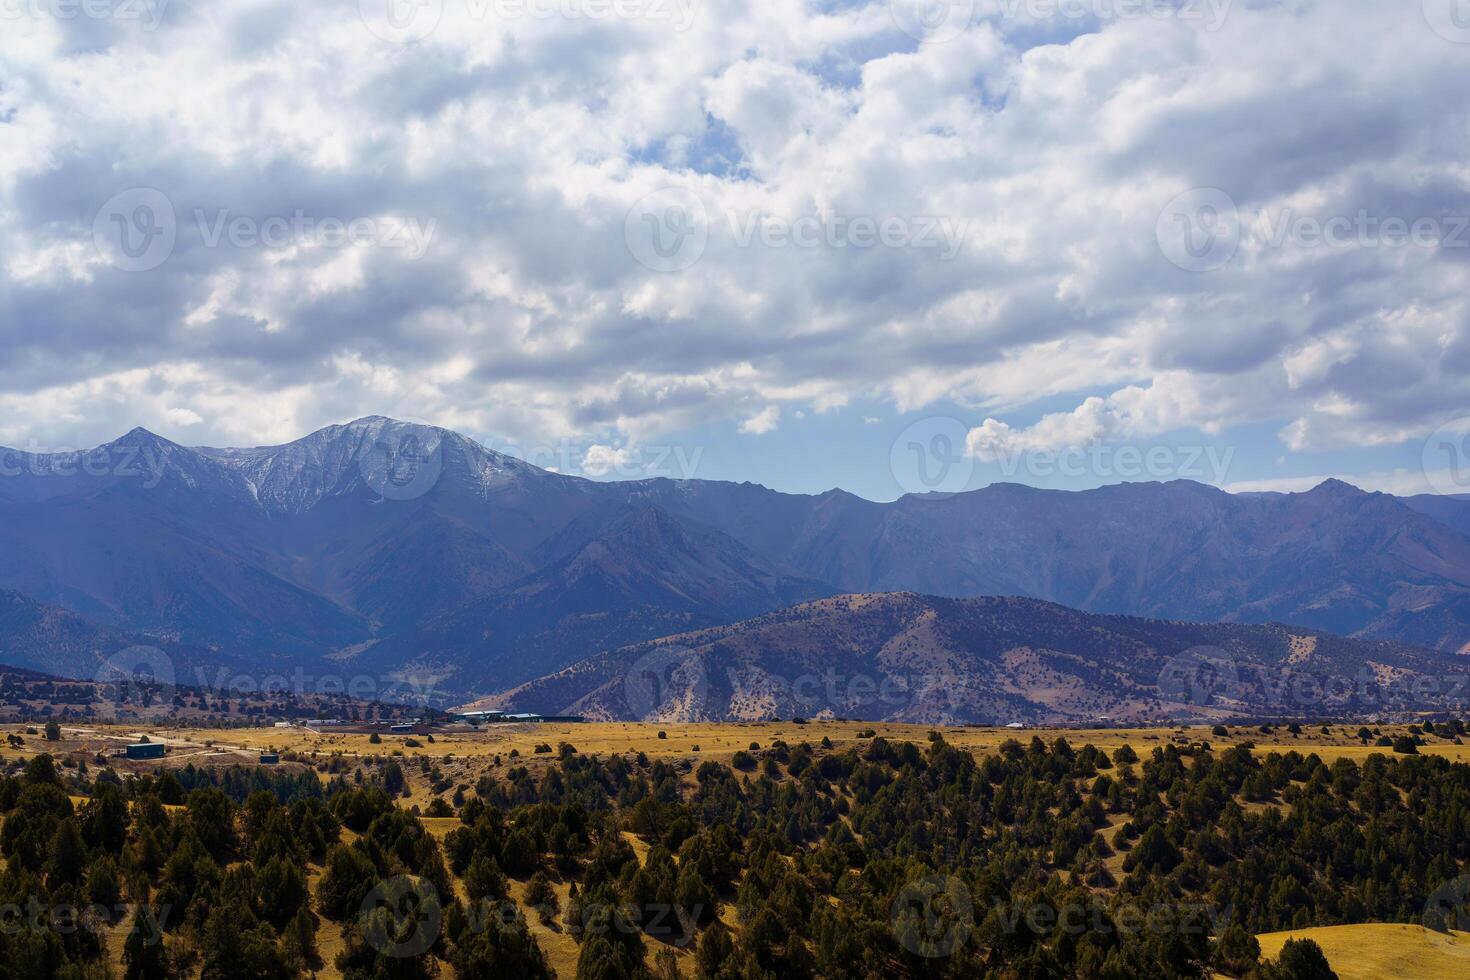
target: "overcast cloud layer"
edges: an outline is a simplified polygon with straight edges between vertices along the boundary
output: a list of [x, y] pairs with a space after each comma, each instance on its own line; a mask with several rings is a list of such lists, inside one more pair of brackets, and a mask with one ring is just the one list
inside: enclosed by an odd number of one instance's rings
[[1021, 452], [1264, 427], [1263, 459], [1368, 447], [1411, 447], [1470, 407], [1470, 14], [1458, 0], [895, 0], [875, 3], [732, 0], [391, 0], [0, 0], [0, 445], [92, 445], [139, 422], [193, 444], [268, 444], [361, 414], [391, 414], [523, 442], [570, 442], [590, 473], [639, 445], [702, 428], [757, 446], [813, 419], [845, 416], [853, 428], [959, 410], [967, 453], [983, 464]]

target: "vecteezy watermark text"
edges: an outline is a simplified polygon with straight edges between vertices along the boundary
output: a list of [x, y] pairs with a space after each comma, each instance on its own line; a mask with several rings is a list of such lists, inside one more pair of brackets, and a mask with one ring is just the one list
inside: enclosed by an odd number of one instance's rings
[[1437, 673], [1386, 671], [1364, 665], [1349, 673], [1325, 664], [1321, 667], [1292, 664], [1241, 663], [1233, 653], [1219, 647], [1198, 646], [1166, 659], [1156, 681], [1160, 697], [1168, 702], [1200, 708], [1206, 707], [1266, 709], [1287, 714], [1324, 710], [1403, 710], [1432, 706], [1461, 708], [1470, 703], [1470, 670], [1447, 670]]
[[974, 26], [998, 23], [1007, 28], [1030, 25], [1065, 24], [1079, 30], [1133, 21], [1178, 21], [1208, 32], [1218, 32], [1225, 24], [1235, 0], [887, 0], [892, 20], [899, 30], [925, 45], [955, 40]]
[[1235, 456], [1235, 448], [1231, 446], [1171, 446], [1157, 445], [1146, 448], [1130, 445], [1093, 444], [1060, 449], [998, 450], [988, 454], [989, 460], [996, 463], [1005, 477], [1012, 478], [1022, 473], [1032, 477], [1045, 478], [1055, 477], [1136, 480], [1194, 479], [1218, 485], [1224, 483]]
[[1143, 20], [1173, 20], [1194, 24], [1209, 32], [1219, 31], [1224, 24], [1235, 0], [1001, 0], [1002, 15], [1008, 21], [1062, 21], [1105, 25], [1121, 22]]
[[1156, 222], [1156, 237], [1162, 253], [1175, 265], [1189, 272], [1209, 272], [1225, 267], [1243, 247], [1252, 251], [1334, 249], [1470, 249], [1470, 215], [1413, 215], [1381, 214], [1365, 207], [1338, 214], [1309, 214], [1292, 207], [1266, 208], [1244, 217], [1232, 196], [1220, 188], [1196, 188], [1178, 195], [1167, 204]]
[[[299, 207], [283, 214], [256, 215], [238, 213], [228, 208], [198, 209], [191, 212], [195, 241], [204, 248], [220, 248], [281, 250], [291, 248], [374, 248], [401, 252], [411, 261], [425, 256], [437, 230], [437, 219], [408, 216], [346, 216], [314, 215]], [[111, 266], [126, 272], [144, 272], [159, 268], [173, 256], [182, 232], [189, 230], [189, 222], [182, 222], [172, 200], [157, 188], [141, 187], [125, 190], [111, 197], [96, 213], [93, 223], [93, 241], [98, 252]]]
[[762, 247], [767, 249], [828, 250], [912, 249], [931, 252], [944, 262], [957, 257], [970, 231], [970, 221], [935, 215], [849, 215], [837, 213], [788, 216], [758, 211], [725, 210], [711, 212], [697, 194], [681, 188], [666, 188], [641, 198], [627, 214], [624, 229], [626, 245], [634, 258], [647, 268], [661, 272], [681, 272], [699, 262], [716, 232], [736, 248]]
[[890, 926], [899, 944], [911, 954], [927, 959], [945, 959], [969, 944], [979, 914], [1010, 936], [1026, 932], [1040, 936], [1057, 933], [1068, 935], [1218, 935], [1234, 918], [1234, 908], [1188, 902], [1140, 904], [1132, 901], [1052, 902], [1048, 901], [1016, 902], [994, 901], [987, 915], [978, 905], [970, 888], [959, 877], [938, 874], [905, 883], [890, 907]]
[[205, 247], [214, 248], [224, 244], [241, 249], [261, 247], [275, 249], [306, 245], [328, 248], [357, 247], [378, 247], [404, 250], [411, 259], [421, 258], [425, 254], [437, 227], [437, 220], [359, 217], [348, 220], [334, 217], [316, 217], [299, 208], [288, 216], [280, 215], [263, 218], [233, 214], [228, 208], [209, 212], [201, 209], [192, 212]]
[[0, 0], [0, 21], [11, 21], [29, 18], [69, 22], [81, 20], [131, 22], [148, 31], [158, 29], [172, 0]]
[[113, 477], [138, 480], [145, 489], [153, 489], [161, 482], [163, 473], [163, 452], [155, 445], [110, 445], [87, 450], [42, 447], [32, 441], [25, 450], [0, 448], [0, 479], [26, 476], [48, 478], [65, 478], [83, 476], [96, 478]]
[[[72, 935], [84, 928], [95, 930], [109, 922], [123, 918], [131, 907], [121, 902], [111, 906], [97, 904], [83, 905], [43, 903], [36, 895], [28, 896], [24, 904], [13, 902], [0, 904], [0, 935], [14, 936], [24, 931], [42, 932], [47, 931], [62, 935]], [[143, 944], [153, 946], [162, 941], [164, 929], [172, 911], [171, 905], [152, 906], [143, 903], [138, 908], [143, 934]]]
[[381, 40], [397, 44], [413, 44], [425, 42], [439, 31], [447, 19], [456, 25], [494, 23], [508, 25], [529, 21], [545, 21], [644, 22], [662, 25], [679, 32], [690, 30], [696, 20], [701, 0], [358, 0], [360, 19], [369, 32]]

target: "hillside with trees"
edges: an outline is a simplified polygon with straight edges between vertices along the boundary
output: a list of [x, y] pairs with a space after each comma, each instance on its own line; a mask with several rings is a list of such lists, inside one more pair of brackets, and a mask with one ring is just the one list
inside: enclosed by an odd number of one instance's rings
[[38, 756], [0, 780], [0, 907], [20, 910], [0, 933], [0, 973], [7, 976], [264, 978], [314, 975], [368, 978], [552, 976], [546, 945], [576, 943], [561, 975], [581, 978], [1052, 977], [1307, 977], [1326, 962], [1304, 942], [1288, 945], [1278, 961], [1262, 962], [1254, 934], [1367, 922], [1420, 923], [1443, 932], [1470, 922], [1463, 885], [1470, 857], [1470, 766], [1423, 755], [1372, 755], [1361, 765], [1292, 752], [1255, 756], [1247, 745], [1216, 752], [1205, 742], [1157, 747], [1147, 756], [1034, 738], [979, 757], [952, 747], [936, 731], [926, 747], [876, 738], [843, 752], [819, 743], [752, 745], [725, 763], [584, 755], [563, 743], [554, 764], [534, 770], [511, 762], [419, 813], [399, 806], [405, 778], [398, 758], [335, 759], [299, 773], [242, 768], [128, 776]]

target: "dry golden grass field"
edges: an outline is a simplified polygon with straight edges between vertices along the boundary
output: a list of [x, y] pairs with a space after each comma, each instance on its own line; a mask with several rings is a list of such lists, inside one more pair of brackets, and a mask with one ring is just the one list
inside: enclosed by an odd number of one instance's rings
[[1439, 934], [1415, 925], [1367, 924], [1306, 929], [1298, 931], [1265, 934], [1258, 937], [1264, 958], [1275, 958], [1288, 939], [1310, 939], [1318, 943], [1340, 980], [1462, 980], [1470, 975], [1470, 933]]
[[[737, 723], [667, 723], [615, 722], [496, 725], [474, 730], [452, 728], [429, 735], [381, 735], [377, 745], [365, 734], [298, 728], [214, 728], [63, 725], [60, 743], [46, 743], [39, 734], [25, 735], [26, 725], [0, 725], [0, 734], [18, 734], [25, 740], [22, 746], [0, 745], [0, 758], [26, 757], [47, 750], [60, 757], [74, 751], [112, 752], [143, 735], [169, 745], [169, 765], [254, 763], [260, 751], [271, 750], [321, 758], [338, 753], [350, 757], [397, 754], [472, 761], [509, 760], [513, 751], [519, 763], [534, 763], [537, 745], [573, 744], [580, 753], [644, 753], [653, 758], [728, 758], [736, 751], [781, 738], [791, 744], [829, 739], [838, 749], [862, 742], [868, 731], [886, 739], [926, 743], [933, 726], [877, 723], [815, 721], [804, 724], [781, 721]], [[1318, 726], [1303, 726], [1300, 736], [1279, 727], [1267, 735], [1253, 728], [1233, 727], [1225, 738], [1211, 734], [1210, 727], [1108, 728], [1041, 728], [1018, 730], [974, 726], [937, 729], [950, 744], [982, 753], [994, 752], [1004, 741], [1065, 738], [1076, 747], [1091, 743], [1108, 752], [1127, 743], [1141, 754], [1166, 743], [1207, 741], [1217, 749], [1251, 742], [1258, 753], [1295, 751], [1317, 754], [1327, 761], [1345, 757], [1359, 761], [1375, 753], [1390, 753], [1389, 749], [1363, 743], [1354, 736], [1360, 725], [1336, 723], [1324, 735]], [[1470, 747], [1430, 735], [1418, 751], [1470, 762]], [[1406, 734], [1407, 725], [1369, 726], [1390, 737]]]
[[[49, 743], [23, 725], [0, 726], [0, 734], [19, 736], [23, 745], [0, 744], [0, 764], [47, 751], [63, 760], [85, 758], [93, 765], [100, 754], [119, 772], [144, 772], [186, 766], [256, 765], [262, 751], [282, 752], [284, 769], [307, 765], [322, 768], [338, 755], [349, 770], [365, 757], [400, 757], [406, 762], [427, 762], [457, 786], [473, 786], [481, 776], [522, 764], [533, 768], [551, 763], [563, 742], [586, 754], [645, 753], [649, 758], [728, 761], [737, 750], [769, 746], [773, 740], [819, 743], [825, 737], [838, 752], [873, 736], [926, 744], [931, 726], [851, 722], [812, 722], [800, 725], [788, 722], [692, 724], [612, 723], [504, 725], [410, 736], [382, 734], [375, 745], [367, 734], [293, 728], [150, 728], [64, 725], [59, 742]], [[1257, 753], [1297, 751], [1316, 754], [1328, 762], [1343, 756], [1357, 761], [1391, 750], [1357, 740], [1357, 725], [1332, 725], [1328, 735], [1315, 726], [1294, 737], [1283, 727], [1268, 735], [1254, 729], [1232, 728], [1229, 737], [1215, 737], [1207, 727], [1127, 729], [1005, 729], [975, 726], [940, 729], [947, 742], [981, 754], [997, 751], [1004, 741], [1065, 738], [1077, 748], [1090, 743], [1109, 753], [1127, 743], [1145, 758], [1154, 747], [1205, 740], [1217, 749], [1250, 741]], [[118, 758], [123, 746], [144, 736], [169, 747], [164, 761], [135, 761]], [[402, 805], [425, 807], [435, 796], [418, 764], [404, 766], [410, 792]], [[1428, 735], [1419, 752], [1470, 762], [1470, 747]], [[1405, 734], [1408, 726], [1380, 726], [1381, 733], [1391, 736]]]
[[[788, 721], [736, 723], [590, 723], [493, 725], [476, 730], [456, 729], [412, 736], [381, 734], [376, 745], [368, 734], [298, 728], [218, 728], [63, 725], [61, 741], [49, 743], [23, 725], [0, 725], [0, 734], [19, 736], [23, 745], [0, 744], [0, 763], [48, 751], [59, 758], [86, 757], [91, 764], [100, 752], [118, 772], [146, 772], [162, 767], [256, 765], [261, 751], [283, 752], [283, 763], [319, 766], [340, 755], [349, 767], [363, 756], [398, 757], [417, 763], [423, 757], [457, 784], [474, 784], [481, 775], [514, 765], [541, 766], [553, 761], [562, 742], [585, 754], [644, 753], [651, 758], [728, 761], [737, 750], [766, 746], [778, 739], [794, 744], [828, 739], [837, 751], [863, 742], [870, 732], [887, 739], [927, 744], [932, 726], [875, 723], [814, 721], [801, 725]], [[1330, 761], [1345, 757], [1359, 762], [1373, 754], [1392, 751], [1355, 738], [1358, 724], [1332, 724], [1327, 734], [1306, 725], [1296, 737], [1282, 727], [1267, 735], [1253, 728], [1231, 727], [1228, 737], [1213, 736], [1209, 727], [1173, 728], [1009, 729], [974, 726], [938, 729], [949, 743], [982, 754], [996, 751], [1004, 741], [1065, 738], [1076, 748], [1090, 743], [1109, 753], [1127, 743], [1142, 757], [1163, 744], [1207, 741], [1217, 750], [1250, 741], [1257, 753], [1297, 751]], [[145, 735], [169, 747], [163, 762], [116, 759], [123, 746]], [[1470, 762], [1470, 746], [1427, 735], [1419, 752]], [[411, 792], [404, 805], [426, 805], [432, 794], [415, 766], [406, 766]], [[1407, 733], [1407, 725], [1367, 726], [1391, 737]]]

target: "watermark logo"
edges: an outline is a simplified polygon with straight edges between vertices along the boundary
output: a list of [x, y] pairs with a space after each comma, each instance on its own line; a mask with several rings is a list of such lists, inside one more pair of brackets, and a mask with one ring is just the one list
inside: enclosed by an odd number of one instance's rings
[[935, 253], [940, 261], [951, 261], [961, 253], [972, 223], [940, 216], [854, 215], [835, 213], [811, 213], [791, 217], [758, 210], [727, 210], [711, 213], [696, 195], [683, 189], [664, 189], [641, 199], [625, 220], [625, 240], [632, 255], [641, 265], [659, 272], [678, 272], [690, 268], [702, 258], [714, 230], [726, 235], [732, 247], [742, 249], [856, 251], [879, 248]]
[[1156, 224], [1156, 240], [1163, 254], [1171, 263], [1188, 272], [1206, 272], [1220, 269], [1230, 262], [1240, 246], [1242, 231], [1239, 210], [1231, 195], [1217, 188], [1201, 188], [1187, 191], [1171, 200], [1161, 213]]
[[890, 470], [900, 488], [908, 494], [953, 494], [968, 490], [974, 471], [975, 459], [966, 449], [968, 429], [961, 421], [950, 417], [930, 417], [918, 421], [907, 427], [892, 444], [890, 455]]
[[1158, 674], [1157, 686], [1161, 699], [1201, 707], [1213, 704], [1223, 704], [1238, 698], [1242, 691], [1235, 659], [1223, 649], [1211, 646], [1196, 646], [1170, 658]]
[[1440, 427], [1425, 440], [1421, 458], [1424, 476], [1434, 492], [1449, 495], [1470, 494], [1470, 416], [1453, 419]]
[[12, 478], [24, 476], [43, 478], [70, 478], [79, 476], [136, 480], [145, 489], [152, 490], [161, 483], [164, 475], [164, 454], [157, 446], [150, 443], [126, 445], [109, 445], [86, 450], [41, 447], [32, 440], [24, 451], [0, 447], [0, 478]]
[[375, 438], [371, 446], [359, 456], [359, 470], [366, 484], [383, 499], [397, 501], [405, 501], [422, 497], [436, 485], [443, 471], [443, 440], [435, 440], [416, 431], [397, 433], [385, 431]]
[[[647, 22], [665, 25], [677, 32], [686, 32], [695, 24], [701, 0], [463, 0], [456, 3], [453, 13], [456, 23], [507, 25], [535, 21]], [[446, 0], [359, 0], [359, 16], [373, 36], [392, 44], [413, 44], [425, 41], [438, 31], [446, 18]]]
[[[618, 479], [644, 479], [652, 477], [667, 477], [678, 480], [693, 480], [696, 475], [705, 450], [705, 446], [696, 446], [691, 450], [684, 446], [651, 446], [641, 445], [620, 447], [593, 445], [574, 453], [569, 445], [563, 444], [560, 454], [554, 451], [547, 455], [557, 471], [567, 473], [578, 467], [585, 476], [597, 479], [611, 477]], [[523, 459], [546, 468], [539, 460], [545, 447], [534, 447], [530, 455], [520, 455]]]
[[175, 252], [181, 230], [189, 231], [202, 248], [268, 249], [279, 250], [302, 247], [331, 249], [371, 247], [403, 253], [411, 262], [422, 258], [428, 251], [437, 230], [437, 219], [393, 216], [343, 218], [311, 215], [299, 207], [290, 213], [261, 217], [233, 213], [230, 209], [195, 209], [183, 227], [171, 199], [155, 188], [135, 188], [117, 194], [98, 210], [93, 223], [93, 242], [100, 255], [115, 268], [129, 272], [147, 272], [162, 266]]
[[895, 215], [876, 217], [867, 215], [809, 214], [794, 218], [757, 212], [740, 213], [728, 210], [724, 216], [734, 244], [740, 248], [748, 248], [757, 243], [768, 250], [789, 249], [868, 250], [876, 247], [935, 251], [941, 261], [950, 261], [958, 255], [968, 237], [971, 222], [936, 216], [903, 217]]
[[901, 32], [922, 43], [941, 43], [954, 40], [966, 32], [977, 17], [977, 0], [889, 0], [889, 8], [893, 22]]
[[894, 901], [890, 910], [890, 922], [900, 945], [911, 954], [927, 959], [947, 958], [967, 942], [974, 928], [974, 909], [971, 893], [961, 880], [952, 876], [934, 875], [906, 884]]
[[359, 16], [369, 32], [383, 41], [394, 44], [412, 44], [422, 42], [432, 35], [438, 27], [444, 15], [444, 0], [358, 0]]
[[[1109, 902], [1100, 897], [1090, 901], [1014, 903], [996, 900], [986, 915], [986, 924], [1009, 936], [1028, 935], [1034, 939], [1056, 936], [1218, 935], [1234, 920], [1234, 907], [1182, 902], [1161, 902], [1145, 905], [1127, 901]], [[912, 954], [929, 960], [951, 956], [967, 943], [975, 932], [975, 911], [972, 894], [962, 881], [952, 876], [934, 875], [906, 885], [891, 906], [890, 924], [900, 945]]]
[[1298, 213], [1291, 207], [1270, 213], [1261, 212], [1244, 232], [1251, 241], [1273, 249], [1281, 249], [1289, 245], [1299, 249], [1333, 248], [1383, 249], [1420, 248], [1470, 249], [1470, 216], [1423, 216], [1412, 218], [1396, 215], [1380, 216], [1362, 207], [1352, 214], [1339, 214], [1326, 217]]
[[1423, 11], [1426, 22], [1435, 33], [1447, 40], [1461, 44], [1470, 44], [1470, 0], [1422, 0]]
[[[120, 902], [109, 906], [101, 904], [80, 905], [43, 903], [38, 895], [27, 895], [23, 905], [17, 901], [0, 904], [0, 935], [15, 936], [25, 931], [38, 932], [43, 930], [64, 936], [73, 935], [84, 929], [98, 935], [113, 922], [121, 921], [129, 913], [130, 905]], [[137, 908], [143, 946], [152, 947], [163, 942], [164, 930], [173, 910], [172, 905], [153, 906], [144, 903]]]
[[94, 675], [97, 713], [103, 717], [116, 717], [125, 710], [140, 714], [173, 713], [174, 697], [177, 689], [175, 667], [171, 658], [157, 647], [140, 645], [127, 648], [107, 658]]
[[1012, 479], [1023, 472], [1030, 477], [1044, 479], [1063, 477], [1077, 479], [1089, 477], [1122, 481], [1145, 479], [1157, 481], [1187, 479], [1218, 485], [1224, 484], [1236, 453], [1235, 447], [1154, 445], [1147, 448], [1098, 442], [1058, 449], [1042, 448], [1024, 449], [1017, 441], [1006, 438], [1006, 432], [987, 425], [971, 431], [967, 440], [967, 449], [983, 462], [996, 464], [1006, 479]]
[[122, 191], [107, 201], [95, 214], [93, 226], [93, 241], [100, 254], [116, 269], [127, 272], [145, 272], [158, 268], [172, 256], [177, 240], [178, 230], [176, 214], [172, 202], [164, 193], [154, 188], [140, 187]]
[[411, 262], [421, 259], [428, 251], [437, 228], [437, 219], [420, 220], [416, 217], [356, 217], [349, 220], [337, 217], [318, 217], [298, 208], [289, 215], [273, 215], [262, 218], [232, 213], [228, 208], [210, 212], [199, 208], [192, 214], [203, 247], [214, 249], [226, 245], [238, 249], [264, 248], [277, 250], [303, 246], [331, 249], [372, 247], [403, 252]]
[[1214, 33], [1223, 27], [1234, 0], [1003, 0], [1003, 14], [1006, 20], [1031, 22], [1066, 21], [1081, 24], [1095, 23], [1105, 25], [1138, 20], [1173, 20], [1196, 25], [1205, 32]]
[[646, 721], [661, 720], [677, 713], [681, 715], [700, 709], [705, 704], [708, 691], [708, 676], [701, 656], [685, 647], [675, 645], [656, 647], [638, 659], [625, 676], [623, 686], [623, 700], [634, 718]]
[[846, 673], [830, 667], [821, 673], [807, 673], [791, 676], [770, 673], [757, 669], [739, 670], [727, 666], [726, 675], [731, 690], [750, 699], [768, 702], [777, 712], [792, 711], [801, 716], [811, 716], [831, 712], [840, 717], [862, 719], [879, 718], [893, 720], [912, 706], [928, 710], [960, 711], [970, 700], [969, 684], [965, 678], [941, 672], [918, 672]]
[[1470, 931], [1470, 875], [1462, 875], [1444, 884], [1434, 892], [1424, 906], [1421, 921], [1425, 928], [1435, 932], [1443, 933], [1448, 931], [1465, 932]]
[[440, 689], [441, 674], [406, 672], [398, 676], [363, 674], [348, 675], [332, 673], [309, 674], [300, 666], [290, 672], [261, 675], [234, 672], [229, 668], [196, 666], [191, 680], [194, 688], [217, 695], [248, 693], [298, 700], [328, 700], [343, 699], [429, 707], [443, 704], [453, 699], [454, 694]]
[[398, 875], [379, 883], [364, 899], [359, 912], [359, 922], [368, 944], [388, 958], [411, 958], [421, 956], [429, 951], [437, 940], [442, 922], [442, 911], [437, 890], [427, 879], [404, 875]]
[[0, 20], [7, 21], [28, 18], [34, 20], [48, 19], [65, 22], [82, 20], [101, 21], [106, 20], [134, 23], [143, 31], [153, 31], [159, 27], [171, 0], [0, 0]]
[[709, 220], [704, 204], [696, 194], [685, 189], [672, 187], [656, 191], [640, 199], [626, 215], [624, 232], [626, 245], [636, 261], [652, 271], [667, 273], [684, 271], [698, 262], [707, 248], [709, 237]]
[[1249, 244], [1253, 251], [1378, 249], [1393, 250], [1409, 248], [1470, 250], [1470, 215], [1405, 215], [1377, 214], [1366, 208], [1329, 214], [1302, 213], [1291, 207], [1261, 208], [1244, 219], [1229, 194], [1213, 187], [1188, 191], [1171, 201], [1158, 218], [1156, 233], [1161, 250], [1174, 265], [1191, 272], [1210, 272], [1226, 266], [1243, 246]]

